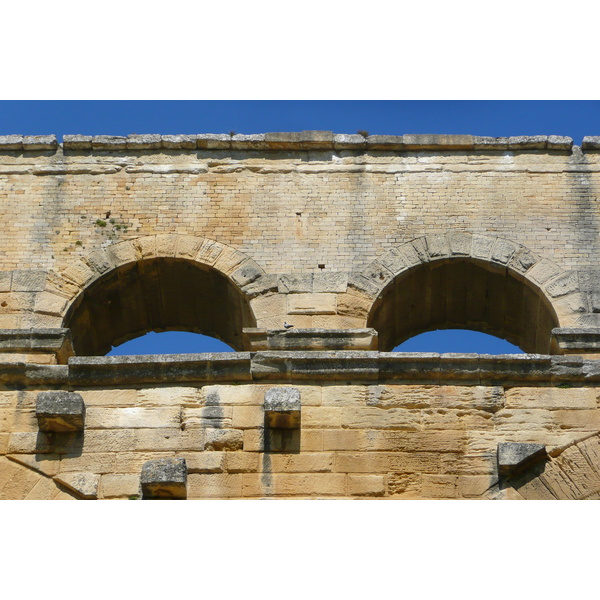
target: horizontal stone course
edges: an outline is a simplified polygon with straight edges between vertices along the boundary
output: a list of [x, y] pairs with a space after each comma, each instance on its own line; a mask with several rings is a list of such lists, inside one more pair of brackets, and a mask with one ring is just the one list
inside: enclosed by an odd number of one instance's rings
[[[397, 151], [414, 150], [500, 150], [504, 149], [519, 150], [570, 150], [573, 143], [571, 138], [564, 136], [514, 136], [510, 138], [499, 138], [465, 135], [433, 135], [421, 134], [387, 135], [334, 134], [330, 131], [304, 131], [300, 132], [279, 132], [260, 134], [195, 134], [167, 135], [149, 134], [124, 136], [65, 134], [61, 146], [66, 150], [88, 151], [95, 150], [159, 150], [230, 149], [251, 150], [288, 149], [391, 150]], [[40, 136], [0, 135], [0, 151], [45, 150], [56, 150], [59, 145], [55, 135]], [[599, 136], [584, 136], [582, 144], [583, 150], [596, 150], [600, 148]]]

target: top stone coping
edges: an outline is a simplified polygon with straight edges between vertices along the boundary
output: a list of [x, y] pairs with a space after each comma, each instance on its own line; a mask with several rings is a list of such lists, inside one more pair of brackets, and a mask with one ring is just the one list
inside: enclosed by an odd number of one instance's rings
[[[572, 137], [548, 135], [501, 137], [491, 137], [467, 135], [427, 134], [385, 135], [335, 134], [331, 131], [308, 130], [299, 132], [277, 132], [251, 135], [231, 134], [163, 135], [150, 134], [122, 136], [100, 135], [95, 136], [77, 135], [63, 135], [62, 150], [70, 151], [126, 153], [131, 151], [164, 150], [211, 150], [336, 150], [441, 151], [469, 150], [490, 151], [552, 150], [571, 151], [573, 144]], [[32, 136], [6, 135], [0, 137], [0, 151], [56, 151], [60, 145], [55, 135]], [[600, 150], [600, 136], [586, 136], [583, 140], [582, 150]]]

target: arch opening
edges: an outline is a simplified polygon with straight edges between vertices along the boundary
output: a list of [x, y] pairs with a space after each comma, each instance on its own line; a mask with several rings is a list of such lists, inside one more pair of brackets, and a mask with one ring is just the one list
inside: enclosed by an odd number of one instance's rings
[[528, 353], [550, 354], [558, 353], [551, 336], [552, 329], [558, 326], [558, 319], [555, 311], [543, 293], [523, 276], [505, 267], [466, 257], [449, 259], [425, 263], [401, 273], [384, 288], [374, 303], [368, 318], [368, 326], [378, 330], [380, 351], [389, 351], [408, 339], [424, 332], [442, 329], [467, 329], [489, 334], [506, 340]]
[[183, 354], [191, 354], [211, 352], [234, 352], [233, 348], [216, 338], [197, 333], [177, 331], [154, 332], [152, 331], [114, 347], [106, 354], [109, 356], [140, 355]]
[[447, 329], [445, 330], [438, 330], [422, 333], [408, 339], [393, 349], [394, 352], [425, 352], [448, 353], [471, 353], [496, 355], [505, 354], [519, 354], [524, 352], [520, 348], [503, 339], [478, 331], [458, 329]]
[[211, 267], [180, 258], [159, 257], [126, 264], [105, 274], [83, 291], [70, 307], [63, 325], [71, 329], [74, 350], [77, 355], [105, 355], [114, 347], [150, 332], [183, 331], [202, 334], [221, 340], [236, 350], [242, 350], [242, 327], [254, 327], [256, 322], [247, 300], [235, 285], [221, 273]]

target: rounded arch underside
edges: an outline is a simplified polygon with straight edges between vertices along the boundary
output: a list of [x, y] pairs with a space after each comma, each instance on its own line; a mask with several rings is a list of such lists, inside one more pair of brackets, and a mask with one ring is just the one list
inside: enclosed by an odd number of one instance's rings
[[550, 331], [559, 324], [556, 313], [540, 289], [521, 275], [504, 266], [466, 257], [456, 257], [424, 262], [399, 274], [385, 286], [374, 302], [368, 318], [368, 325], [378, 330], [380, 351], [388, 351], [404, 341], [422, 332], [440, 329], [471, 329], [500, 337], [518, 346], [526, 352], [546, 354], [555, 352]]
[[170, 257], [155, 257], [121, 265], [97, 279], [78, 296], [69, 309], [63, 325], [70, 328], [75, 352], [80, 355], [103, 355], [110, 351], [111, 347], [152, 331], [179, 330], [205, 334], [222, 340], [236, 350], [242, 350], [242, 328], [255, 326], [255, 320], [247, 299], [230, 279], [214, 268], [186, 259]]

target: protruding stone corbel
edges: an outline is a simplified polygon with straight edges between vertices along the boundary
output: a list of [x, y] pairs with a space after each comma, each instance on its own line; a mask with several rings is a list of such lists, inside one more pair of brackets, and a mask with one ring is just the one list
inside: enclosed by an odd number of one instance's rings
[[301, 403], [300, 392], [297, 388], [291, 387], [274, 387], [267, 390], [265, 394], [264, 408], [265, 414], [265, 427], [272, 429], [299, 429], [301, 421]]
[[166, 458], [148, 461], [142, 466], [141, 479], [142, 493], [144, 499], [187, 499], [187, 467], [185, 459], [181, 458]]
[[85, 418], [85, 405], [83, 399], [80, 394], [74, 392], [58, 391], [39, 392], [36, 401], [36, 415], [40, 430], [44, 432], [56, 432], [61, 433], [78, 431], [83, 430]]
[[534, 464], [539, 461], [544, 459], [547, 455], [545, 446], [541, 444], [527, 443], [518, 443], [508, 442], [506, 443], [499, 443], [497, 449], [497, 457], [499, 474], [503, 476], [511, 476]]

